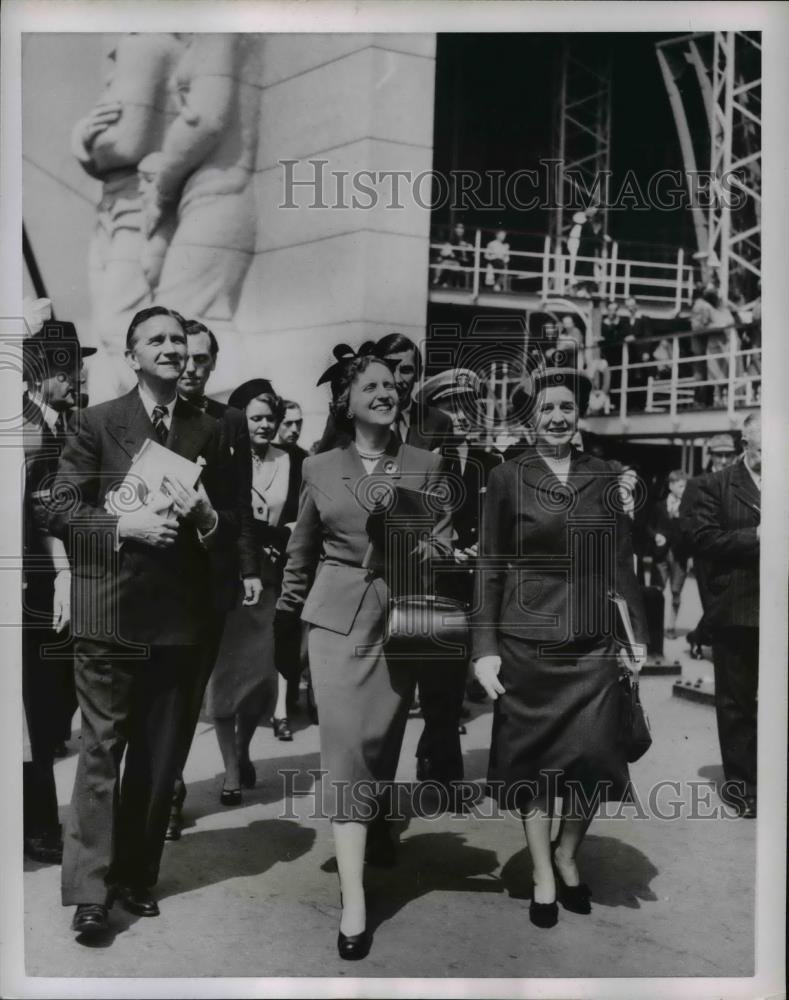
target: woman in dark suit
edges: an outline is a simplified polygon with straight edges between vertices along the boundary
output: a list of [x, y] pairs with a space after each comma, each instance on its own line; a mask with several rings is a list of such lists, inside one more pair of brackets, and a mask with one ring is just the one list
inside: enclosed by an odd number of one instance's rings
[[205, 714], [213, 719], [226, 773], [221, 796], [221, 803], [229, 806], [241, 803], [241, 787], [253, 788], [257, 777], [249, 756], [250, 743], [262, 715], [274, 704], [273, 731], [279, 739], [292, 739], [285, 708], [287, 682], [274, 665], [272, 627], [275, 605], [280, 589], [285, 549], [297, 511], [303, 457], [298, 451], [271, 444], [285, 412], [284, 405], [267, 379], [254, 379], [240, 385], [230, 396], [228, 404], [246, 414], [251, 450], [251, 505], [255, 522], [262, 592], [254, 604], [245, 598], [240, 585], [237, 606], [227, 616], [217, 659], [206, 690]]
[[[369, 820], [377, 782], [393, 782], [414, 687], [413, 665], [386, 655], [384, 637], [388, 604], [398, 566], [386, 565], [381, 550], [371, 542], [367, 524], [380, 496], [395, 485], [431, 490], [442, 462], [438, 455], [400, 443], [390, 429], [397, 416], [397, 393], [390, 368], [378, 358], [365, 354], [342, 360], [330, 370], [332, 397], [331, 412], [337, 426], [352, 435], [351, 441], [305, 460], [298, 518], [288, 546], [283, 585], [275, 625], [276, 640], [298, 626], [298, 617], [309, 624], [309, 662], [318, 705], [324, 782], [322, 805], [332, 819], [343, 909], [337, 946], [342, 959], [364, 958], [370, 948], [362, 877]], [[450, 517], [436, 514], [433, 525], [411, 553], [422, 564], [432, 553], [451, 554]], [[367, 799], [355, 799], [354, 792], [367, 785]]]
[[[489, 774], [490, 791], [505, 807], [521, 812], [534, 870], [534, 889], [529, 918], [539, 927], [552, 927], [558, 919], [557, 898], [573, 912], [590, 913], [590, 890], [580, 882], [575, 858], [596, 806], [595, 798], [618, 800], [626, 794], [629, 778], [625, 752], [619, 744], [618, 656], [608, 591], [615, 588], [627, 601], [637, 641], [645, 642], [644, 614], [633, 568], [630, 534], [622, 515], [617, 480], [605, 462], [573, 449], [570, 443], [589, 395], [589, 380], [572, 369], [547, 369], [534, 376], [529, 397], [535, 445], [491, 472], [484, 507], [473, 634], [475, 675], [495, 703]], [[553, 799], [561, 794], [564, 803], [561, 831], [555, 851], [551, 853], [550, 834]]]

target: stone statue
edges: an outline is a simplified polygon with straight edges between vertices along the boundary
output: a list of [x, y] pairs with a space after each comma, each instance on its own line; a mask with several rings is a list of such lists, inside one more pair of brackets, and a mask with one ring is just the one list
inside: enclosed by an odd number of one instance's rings
[[175, 71], [175, 83], [180, 105], [178, 113], [165, 132], [159, 154], [145, 161], [145, 233], [147, 244], [143, 252], [146, 272], [155, 284], [154, 301], [172, 307], [189, 317], [200, 319], [218, 332], [231, 326], [244, 278], [255, 247], [255, 203], [253, 182], [259, 113], [258, 58], [259, 36], [238, 34], [198, 34], [183, 37], [184, 50]]
[[161, 146], [168, 121], [174, 116], [167, 86], [183, 47], [175, 35], [134, 33], [121, 36], [112, 44], [107, 56], [108, 68], [103, 92], [90, 113], [76, 124], [72, 134], [72, 150], [85, 171], [104, 185], [89, 251], [89, 288], [91, 300], [93, 338], [102, 349], [91, 370], [91, 395], [94, 402], [113, 397], [134, 382], [123, 356], [126, 328], [134, 312], [152, 302], [151, 289], [142, 269], [142, 215], [137, 166], [143, 158]]

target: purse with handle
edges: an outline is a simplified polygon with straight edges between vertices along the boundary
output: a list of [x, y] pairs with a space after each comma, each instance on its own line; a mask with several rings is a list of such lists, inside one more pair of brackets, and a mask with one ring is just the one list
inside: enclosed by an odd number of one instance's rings
[[[645, 754], [652, 744], [652, 737], [649, 722], [640, 700], [638, 672], [622, 665], [619, 676], [620, 718], [619, 742], [624, 750], [627, 761], [632, 763], [638, 760]], [[636, 654], [643, 649], [636, 641], [626, 601], [620, 594], [610, 590], [609, 599], [613, 608], [616, 638], [624, 647], [633, 662], [636, 663]]]

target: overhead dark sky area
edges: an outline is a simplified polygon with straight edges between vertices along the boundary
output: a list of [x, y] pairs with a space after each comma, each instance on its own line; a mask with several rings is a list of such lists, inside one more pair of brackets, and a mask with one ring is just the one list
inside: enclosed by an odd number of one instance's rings
[[[551, 158], [554, 105], [558, 89], [562, 35], [550, 34], [443, 34], [438, 36], [434, 162], [436, 171], [465, 170], [513, 172], [522, 169], [538, 169], [541, 160]], [[612, 46], [612, 98], [611, 165], [615, 191], [631, 169], [643, 191], [654, 172], [684, 169], [672, 113], [655, 53], [655, 42], [672, 36], [643, 33], [586, 36]], [[686, 207], [667, 212], [654, 208], [642, 211], [629, 208], [609, 213], [609, 233], [614, 239], [696, 249], [690, 214]], [[468, 224], [494, 225], [499, 221], [512, 230], [544, 234], [549, 230], [549, 210], [538, 208], [525, 211], [511, 205], [502, 211], [466, 211], [463, 220]], [[691, 102], [688, 108], [691, 125], [699, 120], [698, 111]], [[448, 209], [437, 209], [436, 222], [449, 221]], [[702, 159], [698, 167], [705, 170], [709, 164]]]

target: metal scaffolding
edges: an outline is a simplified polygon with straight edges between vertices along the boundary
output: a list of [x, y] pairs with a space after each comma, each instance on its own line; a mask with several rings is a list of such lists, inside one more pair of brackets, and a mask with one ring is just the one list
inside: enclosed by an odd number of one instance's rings
[[610, 167], [611, 101], [611, 53], [596, 35], [592, 41], [588, 37], [572, 35], [566, 38], [563, 44], [553, 132], [553, 156], [557, 163], [557, 205], [552, 217], [552, 238], [556, 247], [572, 224], [573, 206], [587, 203], [589, 193], [592, 203], [599, 204], [599, 214], [603, 224], [603, 232], [607, 234], [607, 209], [604, 186]]
[[[716, 32], [681, 36], [657, 44], [657, 55], [674, 116], [685, 166], [703, 276], [717, 275], [724, 301], [741, 297], [750, 304], [760, 297], [761, 257], [761, 40], [759, 32]], [[712, 185], [706, 208], [702, 205], [703, 186], [696, 182], [699, 164], [709, 164]], [[691, 121], [694, 101], [704, 108], [704, 118]]]

